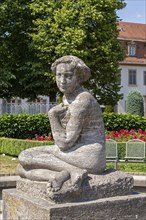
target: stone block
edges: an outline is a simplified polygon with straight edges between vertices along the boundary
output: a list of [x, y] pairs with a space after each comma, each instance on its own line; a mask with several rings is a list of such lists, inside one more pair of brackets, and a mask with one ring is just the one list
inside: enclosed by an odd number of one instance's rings
[[88, 177], [84, 180], [80, 189], [76, 190], [68, 187], [68, 181], [65, 182], [63, 186], [60, 191], [54, 192], [48, 191], [47, 186], [47, 182], [32, 181], [27, 179], [21, 178], [20, 179], [17, 183], [17, 189], [21, 192], [23, 192], [37, 198], [42, 198], [52, 203], [78, 202], [95, 200], [97, 199], [118, 196], [129, 195], [133, 193], [133, 177], [123, 172], [112, 170], [107, 170], [107, 171], [100, 175], [88, 175]]
[[145, 220], [146, 212], [146, 194], [137, 194], [125, 196], [119, 196], [107, 198], [100, 199], [92, 201], [85, 202], [57, 204], [51, 204], [46, 200], [38, 198], [35, 198], [26, 194], [15, 189], [9, 189], [3, 191], [3, 198], [4, 208], [3, 219], [6, 220], [96, 220], [128, 220], [132, 220], [136, 219], [141, 220]]

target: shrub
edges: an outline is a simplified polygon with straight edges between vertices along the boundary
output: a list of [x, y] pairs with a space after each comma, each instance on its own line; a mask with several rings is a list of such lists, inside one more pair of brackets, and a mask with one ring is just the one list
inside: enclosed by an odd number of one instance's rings
[[[5, 154], [13, 156], [18, 156], [20, 153], [22, 151], [29, 148], [38, 146], [49, 145], [51, 148], [51, 145], [54, 143], [50, 141], [42, 141], [24, 140], [18, 139], [4, 138], [0, 138], [0, 154]], [[127, 143], [123, 142], [124, 143], [118, 142], [118, 158], [120, 159], [124, 159], [126, 154], [126, 144]]]
[[22, 139], [31, 138], [35, 136], [35, 134], [46, 136], [51, 132], [49, 120], [47, 114], [5, 114], [1, 116], [0, 117], [0, 136], [3, 137], [18, 138]]
[[114, 107], [111, 105], [105, 105], [104, 113], [105, 112], [107, 113], [114, 112]]
[[140, 92], [141, 91], [136, 90], [133, 90], [129, 91], [129, 92], [126, 99], [126, 112], [131, 114], [143, 116], [144, 114], [144, 107], [143, 98]]
[[[44, 136], [48, 136], [51, 134], [51, 130], [49, 120], [47, 114], [33, 114], [35, 115], [27, 114], [5, 114], [0, 116], [0, 135], [1, 137], [5, 137], [21, 139], [33, 138], [37, 135]], [[138, 116], [139, 115], [124, 114], [108, 113], [104, 112], [103, 115], [106, 130], [108, 131], [112, 131], [114, 130], [118, 131], [122, 129], [124, 129], [124, 130], [128, 128], [129, 130], [133, 129], [146, 131], [146, 117]]]
[[144, 131], [146, 131], [146, 117], [142, 116], [128, 114], [124, 114], [108, 113], [104, 112], [103, 115], [105, 126], [105, 127], [107, 131], [111, 131], [115, 130], [118, 131], [122, 129], [124, 130], [128, 129], [129, 130], [134, 129], [138, 130], [140, 129]]
[[34, 141], [17, 139], [5, 138], [0, 138], [0, 154], [4, 154], [2, 153], [13, 156], [18, 156], [20, 152], [26, 149], [33, 147], [47, 145], [51, 145], [54, 143], [50, 141]]

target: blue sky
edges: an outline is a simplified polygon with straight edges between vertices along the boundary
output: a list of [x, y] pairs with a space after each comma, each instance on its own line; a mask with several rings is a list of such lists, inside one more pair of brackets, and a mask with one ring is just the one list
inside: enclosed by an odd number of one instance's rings
[[124, 9], [118, 11], [117, 14], [120, 18], [123, 21], [127, 22], [142, 23], [146, 24], [146, 0], [126, 0], [124, 1], [128, 4], [127, 5]]

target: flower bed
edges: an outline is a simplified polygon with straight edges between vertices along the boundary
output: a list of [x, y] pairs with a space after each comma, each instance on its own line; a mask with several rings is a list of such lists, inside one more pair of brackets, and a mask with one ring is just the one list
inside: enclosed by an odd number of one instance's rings
[[133, 129], [130, 130], [126, 129], [127, 130], [114, 131], [106, 132], [106, 139], [112, 139], [118, 142], [127, 142], [128, 140], [135, 139], [139, 139], [145, 142], [146, 142], [146, 131], [142, 131], [141, 129], [137, 130]]
[[35, 137], [33, 138], [28, 138], [25, 140], [31, 140], [44, 141], [54, 141], [53, 137], [51, 135], [47, 136], [42, 136], [35, 134]]
[[[107, 131], [106, 134], [106, 139], [109, 140], [107, 139], [112, 139], [118, 142], [126, 142], [132, 139], [139, 139], [145, 142], [146, 142], [146, 131], [142, 131], [141, 129], [137, 130], [133, 129], [129, 130], [128, 129], [124, 130], [121, 129], [120, 131]], [[33, 138], [27, 138], [27, 140], [31, 140], [44, 141], [54, 141], [52, 136], [51, 135], [47, 136], [42, 136], [35, 134], [35, 137]]]

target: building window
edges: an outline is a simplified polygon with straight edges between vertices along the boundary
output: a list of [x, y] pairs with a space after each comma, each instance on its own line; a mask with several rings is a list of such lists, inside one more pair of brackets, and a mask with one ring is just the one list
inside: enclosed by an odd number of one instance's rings
[[137, 83], [137, 77], [136, 70], [129, 70], [129, 77], [128, 81], [129, 85], [136, 85]]
[[144, 71], [144, 85], [146, 85], [146, 71]]
[[134, 45], [129, 45], [128, 48], [129, 55], [130, 57], [134, 57], [136, 54], [136, 46]]

